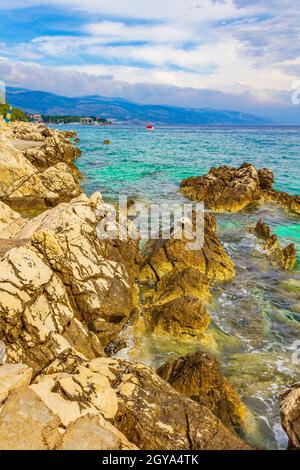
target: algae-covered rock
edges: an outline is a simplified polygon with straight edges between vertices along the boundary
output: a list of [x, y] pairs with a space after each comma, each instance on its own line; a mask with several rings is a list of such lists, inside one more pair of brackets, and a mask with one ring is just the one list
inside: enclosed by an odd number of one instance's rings
[[202, 300], [197, 297], [190, 295], [184, 295], [164, 303], [152, 306], [149, 312], [146, 308], [144, 313], [149, 314], [150, 318], [148, 322], [151, 329], [157, 331], [161, 330], [169, 333], [175, 336], [187, 335], [194, 336], [206, 330], [210, 322], [210, 317], [206, 310]]
[[215, 211], [226, 212], [236, 212], [244, 208], [255, 201], [259, 200], [261, 188], [259, 176], [257, 171], [253, 165], [249, 164], [243, 164], [239, 169], [233, 168], [224, 165], [218, 168], [212, 167], [207, 175], [196, 177], [189, 177], [181, 182], [180, 189], [183, 194], [190, 199], [197, 201], [204, 201], [206, 206]]

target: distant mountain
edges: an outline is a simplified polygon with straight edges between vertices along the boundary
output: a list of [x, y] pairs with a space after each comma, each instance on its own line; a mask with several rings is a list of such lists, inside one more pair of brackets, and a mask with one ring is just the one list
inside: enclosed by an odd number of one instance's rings
[[207, 108], [189, 108], [175, 107], [160, 105], [148, 105], [140, 104], [120, 98], [109, 98], [95, 95], [95, 96], [76, 97], [70, 98], [46, 92], [17, 88], [7, 87], [7, 98], [9, 103], [13, 106], [21, 108], [27, 112], [51, 115], [77, 115], [81, 116], [88, 115], [100, 116], [116, 120], [124, 123], [141, 124], [148, 122], [160, 125], [259, 125], [273, 124], [270, 120], [257, 116], [230, 110], [218, 110]]

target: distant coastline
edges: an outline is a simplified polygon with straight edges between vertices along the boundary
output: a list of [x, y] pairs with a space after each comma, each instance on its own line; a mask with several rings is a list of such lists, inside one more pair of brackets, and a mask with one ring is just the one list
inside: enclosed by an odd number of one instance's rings
[[22, 109], [27, 113], [38, 113], [42, 115], [50, 115], [95, 116], [99, 116], [113, 122], [144, 125], [150, 123], [156, 125], [183, 125], [187, 126], [212, 125], [271, 125], [276, 123], [264, 117], [241, 112], [234, 110], [230, 110], [206, 108], [189, 108], [159, 105], [140, 104], [120, 98], [111, 98], [100, 96], [70, 97], [62, 96], [42, 91], [28, 90], [29, 89], [7, 87], [7, 100], [14, 106]]

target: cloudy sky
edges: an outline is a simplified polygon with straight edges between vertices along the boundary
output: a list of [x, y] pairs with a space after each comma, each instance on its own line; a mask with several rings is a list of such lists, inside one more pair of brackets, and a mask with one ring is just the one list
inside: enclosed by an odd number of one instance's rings
[[141, 102], [196, 107], [206, 106], [223, 109], [234, 109], [259, 114], [279, 121], [300, 124], [300, 105], [292, 104], [291, 95], [297, 79], [300, 87], [300, 1], [280, 0], [50, 0], [0, 0], [0, 78], [10, 85], [50, 91], [70, 96], [97, 94], [108, 96], [119, 96]]

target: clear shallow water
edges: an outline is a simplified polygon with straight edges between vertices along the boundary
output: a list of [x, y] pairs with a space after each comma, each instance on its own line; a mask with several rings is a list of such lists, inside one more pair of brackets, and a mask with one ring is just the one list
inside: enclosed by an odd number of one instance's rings
[[[156, 367], [169, 358], [193, 351], [203, 344], [213, 350], [219, 357], [225, 374], [237, 388], [254, 417], [254, 423], [250, 420], [244, 433], [251, 442], [260, 447], [271, 448], [286, 448], [287, 439], [280, 426], [278, 399], [279, 392], [300, 378], [300, 366], [292, 362], [293, 342], [300, 339], [300, 270], [289, 272], [274, 268], [263, 252], [259, 242], [249, 231], [249, 227], [254, 225], [260, 217], [270, 224], [283, 243], [295, 242], [300, 253], [300, 219], [272, 206], [266, 206], [238, 214], [218, 215], [218, 235], [235, 263], [237, 274], [233, 281], [224, 285], [213, 285], [213, 299], [209, 308], [213, 321], [204, 339], [178, 340], [166, 335], [150, 335], [144, 331], [142, 321], [136, 325], [130, 325], [122, 334], [127, 343], [127, 348], [118, 352], [119, 356], [141, 361]], [[148, 202], [168, 202], [185, 200], [178, 192], [179, 183], [185, 177], [204, 174], [213, 166], [224, 164], [237, 166], [246, 161], [253, 163], [259, 168], [266, 166], [274, 171], [276, 181], [275, 188], [299, 195], [300, 171], [300, 129], [274, 128], [165, 128], [146, 133], [144, 128], [128, 127], [75, 127], [81, 140], [82, 155], [78, 161], [78, 167], [85, 176], [83, 186], [88, 195], [99, 189], [107, 199], [116, 200], [120, 193]], [[113, 143], [108, 146], [101, 145], [104, 138], [109, 138]]]

